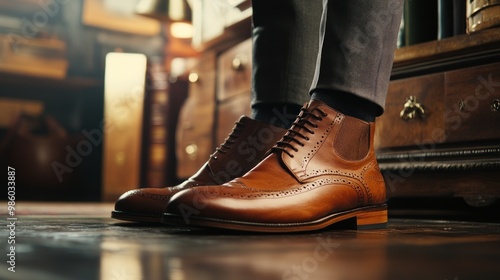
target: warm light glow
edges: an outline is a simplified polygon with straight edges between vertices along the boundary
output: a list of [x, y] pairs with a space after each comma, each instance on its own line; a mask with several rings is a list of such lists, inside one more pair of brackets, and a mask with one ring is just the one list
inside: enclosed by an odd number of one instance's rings
[[123, 242], [112, 240], [105, 240], [101, 242], [100, 249], [101, 249], [100, 264], [100, 279], [142, 279], [144, 269], [141, 260], [141, 249], [139, 244], [131, 242]]
[[171, 76], [176, 77], [180, 76], [180, 75], [186, 71], [186, 59], [184, 58], [174, 58], [171, 60], [170, 73], [171, 71]]
[[170, 28], [171, 34], [173, 37], [180, 38], [192, 38], [194, 31], [192, 24], [183, 22], [172, 22]]

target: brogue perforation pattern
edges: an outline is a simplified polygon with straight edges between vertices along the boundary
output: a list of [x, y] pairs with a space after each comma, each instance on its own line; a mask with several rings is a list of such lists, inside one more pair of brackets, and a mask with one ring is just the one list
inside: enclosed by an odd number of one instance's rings
[[141, 196], [155, 200], [162, 200], [167, 201], [170, 199], [171, 195], [166, 195], [152, 194], [147, 192], [141, 191], [140, 190], [135, 193], [137, 195], [141, 195]]
[[369, 187], [365, 179], [365, 174], [371, 167], [372, 169], [373, 164], [369, 164], [365, 166], [364, 166], [361, 173], [345, 172], [344, 172], [337, 170], [321, 169], [317, 170], [313, 170], [309, 173], [307, 175], [308, 177], [324, 175], [337, 175], [355, 179], [355, 180], [359, 181], [367, 193], [368, 203], [372, 203], [373, 199], [373, 196]]
[[[367, 184], [363, 179], [363, 185], [367, 194], [368, 198], [368, 203], [372, 203], [373, 199], [373, 197], [372, 193], [370, 189], [367, 185]], [[365, 173], [371, 168], [373, 167], [373, 163], [372, 165], [371, 163], [363, 167], [362, 175], [364, 179], [365, 176]]]
[[333, 179], [325, 178], [303, 185], [300, 187], [280, 191], [256, 189], [247, 187], [245, 188], [256, 191], [255, 193], [239, 194], [235, 194], [228, 192], [216, 192], [208, 191], [207, 194], [211, 196], [226, 197], [241, 199], [251, 199], [274, 198], [280, 198], [284, 197], [298, 194], [310, 191], [319, 187], [331, 184], [339, 184], [347, 186], [353, 189], [357, 194], [358, 200], [358, 204], [361, 205], [364, 199], [364, 194], [360, 185], [355, 183], [348, 179], [344, 178], [337, 178]]

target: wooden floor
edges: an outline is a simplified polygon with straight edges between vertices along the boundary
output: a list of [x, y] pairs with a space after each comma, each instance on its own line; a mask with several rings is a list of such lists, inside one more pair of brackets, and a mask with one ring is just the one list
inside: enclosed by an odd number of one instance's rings
[[[202, 279], [301, 279], [423, 279], [450, 280], [481, 279], [500, 279], [500, 224], [488, 222], [467, 222], [436, 220], [391, 218], [387, 229], [363, 231], [329, 229], [321, 232], [298, 234], [255, 234], [188, 229], [124, 223], [108, 218], [112, 204], [88, 204], [18, 203], [15, 227], [15, 273], [8, 271], [10, 265], [4, 261], [0, 263], [0, 279], [19, 279], [48, 280], [69, 279], [144, 280], [167, 279], [177, 280]], [[4, 226], [2, 237], [5, 250], [3, 260], [8, 259], [9, 249], [7, 243], [9, 232]]]

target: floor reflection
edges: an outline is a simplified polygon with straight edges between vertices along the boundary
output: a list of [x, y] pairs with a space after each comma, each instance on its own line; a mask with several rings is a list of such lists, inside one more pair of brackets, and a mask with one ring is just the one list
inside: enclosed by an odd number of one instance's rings
[[224, 235], [220, 236], [192, 234], [170, 236], [159, 244], [140, 241], [108, 239], [101, 241], [101, 262], [100, 273], [101, 279], [170, 279], [174, 280], [193, 279], [386, 279], [386, 259], [387, 235], [373, 233], [335, 232], [330, 234], [282, 235]]
[[163, 279], [179, 280], [196, 279], [287, 279], [291, 280], [318, 279], [451, 279], [498, 279], [500, 268], [497, 263], [500, 258], [500, 224], [445, 223], [393, 220], [387, 229], [370, 231], [330, 230], [318, 233], [296, 234], [251, 234], [159, 227], [118, 223], [108, 218], [39, 216], [35, 217], [24, 217], [19, 224], [17, 251], [18, 257], [17, 272], [13, 274], [7, 271], [5, 264], [1, 264], [0, 279], [104, 279], [108, 280]]

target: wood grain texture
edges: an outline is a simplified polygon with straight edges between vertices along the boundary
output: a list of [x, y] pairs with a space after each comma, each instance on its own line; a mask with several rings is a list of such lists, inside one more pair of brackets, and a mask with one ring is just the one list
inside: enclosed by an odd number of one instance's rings
[[482, 66], [447, 72], [445, 74], [446, 95], [445, 96], [445, 123], [447, 138], [447, 142], [453, 142], [483, 140], [500, 139], [500, 111], [493, 111], [491, 107], [495, 100], [500, 100], [500, 63], [495, 63]]
[[[385, 113], [377, 121], [377, 128], [375, 134], [375, 149], [405, 146], [411, 146], [429, 142], [439, 143], [443, 141], [444, 131], [444, 124], [442, 115], [443, 109], [444, 78], [443, 74], [434, 74], [399, 80], [391, 82], [387, 98]], [[400, 117], [400, 113], [409, 96], [416, 96], [416, 102], [421, 104], [425, 111], [423, 116], [408, 120], [404, 120]]]
[[500, 28], [495, 28], [471, 34], [465, 34], [439, 40], [427, 42], [401, 48], [395, 50], [394, 63], [394, 69], [405, 65], [413, 64], [424, 61], [429, 61], [452, 57], [467, 53], [479, 52], [483, 50], [498, 48], [500, 45]]

